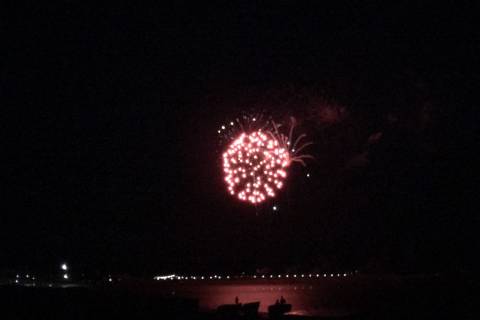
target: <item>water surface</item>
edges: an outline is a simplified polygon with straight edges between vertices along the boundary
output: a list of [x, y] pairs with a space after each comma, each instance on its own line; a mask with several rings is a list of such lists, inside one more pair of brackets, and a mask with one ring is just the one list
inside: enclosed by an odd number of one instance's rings
[[325, 278], [296, 280], [290, 279], [282, 279], [266, 280], [262, 279], [236, 280], [159, 281], [157, 285], [164, 293], [174, 295], [199, 299], [200, 308], [204, 310], [212, 310], [223, 304], [231, 304], [235, 302], [235, 297], [238, 297], [241, 303], [260, 301], [260, 312], [268, 312], [268, 306], [274, 304], [282, 295], [292, 306], [292, 313], [306, 315], [337, 316], [364, 312], [380, 301], [384, 301], [400, 282], [396, 277], [373, 277], [354, 276], [343, 278]]

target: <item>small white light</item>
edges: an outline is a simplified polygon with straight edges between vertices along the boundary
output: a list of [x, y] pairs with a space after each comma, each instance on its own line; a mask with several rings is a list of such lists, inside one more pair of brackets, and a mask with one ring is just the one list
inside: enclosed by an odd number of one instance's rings
[[28, 273], [26, 276], [26, 278], [29, 278], [30, 277]]
[[230, 125], [233, 126], [235, 124], [232, 122], [230, 122]]
[[273, 206], [273, 211], [277, 211], [278, 207], [277, 209], [277, 206]]
[[18, 273], [16, 276], [17, 279], [20, 277]]
[[64, 274], [63, 277], [65, 279], [69, 279], [69, 278], [68, 274]]
[[307, 173], [306, 176], [308, 179], [310, 177], [310, 173]]
[[111, 282], [112, 282], [112, 278], [109, 278], [108, 281]]
[[65, 271], [68, 270], [68, 267], [66, 263], [64, 263], [61, 265], [61, 269]]
[[225, 126], [223, 124], [221, 128], [223, 130], [225, 130]]
[[256, 120], [255, 116], [252, 120], [252, 121], [256, 121]]
[[16, 278], [15, 283], [17, 283], [18, 285], [19, 282], [18, 278], [17, 280]]

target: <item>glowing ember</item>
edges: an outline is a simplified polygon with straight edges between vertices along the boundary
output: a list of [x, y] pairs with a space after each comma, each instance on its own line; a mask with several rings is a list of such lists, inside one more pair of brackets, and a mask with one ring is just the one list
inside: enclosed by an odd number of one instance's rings
[[227, 185], [229, 193], [234, 196], [243, 201], [248, 201], [254, 204], [262, 202], [269, 197], [275, 197], [275, 191], [282, 188], [285, 179], [287, 175], [286, 169], [290, 163], [290, 158], [288, 150], [280, 145], [278, 141], [260, 130], [248, 134], [243, 133], [230, 144], [228, 148], [223, 154], [223, 166]]

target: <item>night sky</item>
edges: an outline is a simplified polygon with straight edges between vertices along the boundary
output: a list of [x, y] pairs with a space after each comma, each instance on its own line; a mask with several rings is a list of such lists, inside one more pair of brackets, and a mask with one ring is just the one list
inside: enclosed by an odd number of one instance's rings
[[[478, 143], [478, 69], [479, 30], [475, 28], [476, 8], [451, 3], [440, 8], [420, 5], [361, 5], [357, 2], [305, 8], [294, 4], [193, 7], [182, 6], [158, 7], [140, 3], [128, 6], [90, 6], [80, 1], [66, 1], [63, 5], [3, 8], [2, 13], [2, 54], [0, 76], [2, 116], [2, 207], [0, 215], [0, 269], [48, 269], [65, 260], [80, 269], [137, 273], [216, 271], [241, 272], [266, 267], [276, 270], [347, 270], [354, 269], [408, 272], [470, 270], [477, 266], [479, 213], [478, 193], [479, 161], [476, 151]], [[305, 167], [291, 167], [286, 189], [274, 200], [256, 209], [228, 196], [221, 174], [221, 146], [217, 132], [220, 125], [246, 112], [261, 113], [283, 121], [294, 115], [302, 131], [315, 143], [308, 151], [316, 158]]]

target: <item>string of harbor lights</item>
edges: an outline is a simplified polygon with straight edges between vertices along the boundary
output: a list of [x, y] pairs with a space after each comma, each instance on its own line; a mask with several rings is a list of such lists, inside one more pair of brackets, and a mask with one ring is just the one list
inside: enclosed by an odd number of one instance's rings
[[276, 274], [248, 275], [244, 275], [228, 276], [216, 275], [202, 276], [190, 275], [188, 276], [173, 274], [158, 276], [153, 277], [153, 279], [158, 281], [161, 280], [237, 280], [260, 279], [286, 279], [325, 278], [341, 278], [354, 275], [357, 271], [353, 272], [343, 273], [325, 273], [321, 274], [317, 273], [313, 274]]

